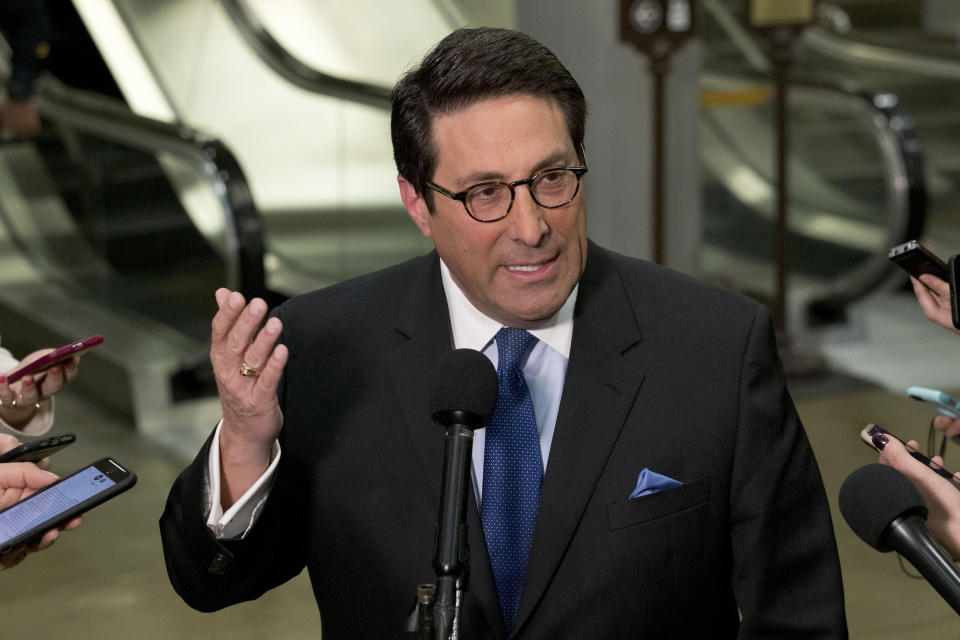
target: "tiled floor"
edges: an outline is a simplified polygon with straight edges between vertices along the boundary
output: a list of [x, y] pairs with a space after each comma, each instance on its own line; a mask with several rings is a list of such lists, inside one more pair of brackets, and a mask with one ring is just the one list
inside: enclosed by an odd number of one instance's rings
[[[0, 638], [202, 638], [240, 640], [270, 638], [318, 638], [319, 619], [305, 575], [255, 601], [213, 614], [201, 614], [186, 607], [171, 589], [165, 575], [156, 522], [162, 510], [168, 488], [185, 460], [139, 435], [85, 399], [68, 391], [59, 401], [56, 432], [75, 431], [79, 442], [54, 458], [55, 469], [65, 473], [101, 455], [112, 454], [139, 474], [137, 488], [89, 514], [80, 530], [65, 535], [50, 551], [30, 557], [25, 563], [0, 577], [0, 600], [3, 613]], [[877, 421], [903, 436], [924, 438], [932, 410], [902, 395], [860, 380], [837, 376], [793, 383], [794, 396], [816, 452], [831, 501], [843, 569], [851, 638], [870, 640], [918, 640], [960, 637], [959, 619], [925, 582], [903, 574], [894, 555], [876, 553], [850, 531], [836, 510], [836, 496], [845, 477], [858, 466], [875, 461], [875, 456], [859, 441], [858, 432], [867, 421]], [[947, 462], [960, 467], [960, 446], [948, 451]]]

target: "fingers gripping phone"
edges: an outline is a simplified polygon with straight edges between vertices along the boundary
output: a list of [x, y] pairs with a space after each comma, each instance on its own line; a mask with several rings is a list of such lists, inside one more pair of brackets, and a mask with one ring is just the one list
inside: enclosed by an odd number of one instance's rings
[[36, 462], [57, 452], [74, 442], [76, 438], [74, 434], [68, 433], [23, 443], [0, 455], [0, 463], [9, 462]]
[[938, 412], [955, 420], [960, 418], [960, 402], [948, 394], [935, 389], [914, 386], [907, 389], [907, 394], [915, 400], [928, 402], [934, 404]]
[[960, 482], [952, 472], [944, 468], [893, 434], [874, 423], [869, 423], [861, 432], [861, 439], [869, 446], [878, 452], [882, 450], [875, 443], [875, 438], [882, 435], [901, 442], [912, 457], [928, 466], [932, 471], [949, 480], [956, 489], [960, 490]]
[[77, 516], [134, 486], [137, 475], [110, 457], [95, 462], [16, 503], [0, 512], [0, 556], [18, 547], [41, 537], [45, 532], [64, 524]]
[[889, 249], [888, 258], [912, 276], [918, 278], [923, 274], [931, 274], [947, 282], [950, 277], [947, 265], [938, 257], [915, 240], [907, 242]]
[[46, 370], [55, 365], [84, 352], [89, 349], [103, 343], [103, 336], [98, 334], [84, 339], [69, 343], [37, 359], [22, 365], [7, 375], [7, 383], [12, 383], [27, 375], [34, 375]]

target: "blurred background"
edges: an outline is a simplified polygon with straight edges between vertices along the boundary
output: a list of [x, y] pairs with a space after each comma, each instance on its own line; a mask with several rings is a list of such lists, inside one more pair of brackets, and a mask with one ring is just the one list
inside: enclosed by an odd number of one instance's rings
[[[156, 523], [170, 485], [219, 419], [207, 354], [214, 289], [223, 285], [276, 302], [422, 253], [430, 249], [399, 202], [389, 136], [389, 90], [396, 78], [448, 32], [462, 26], [509, 26], [529, 32], [555, 51], [584, 87], [591, 110], [586, 140], [591, 238], [620, 252], [662, 262], [774, 306], [790, 386], [818, 458], [834, 511], [852, 638], [956, 638], [958, 618], [926, 583], [903, 572], [894, 554], [880, 555], [855, 537], [834, 507], [841, 482], [854, 468], [877, 459], [857, 435], [872, 420], [925, 446], [933, 408], [907, 398], [905, 388], [916, 384], [960, 394], [959, 338], [928, 323], [886, 250], [916, 238], [944, 259], [960, 250], [960, 9], [955, 0], [836, 0], [811, 3], [811, 20], [782, 43], [740, 0], [663, 0], [667, 18], [696, 30], [652, 55], [621, 39], [621, 2], [561, 0], [406, 0], [402, 3], [367, 0], [47, 0], [51, 47], [34, 97], [43, 124], [38, 134], [0, 140], [0, 334], [3, 346], [19, 354], [101, 332], [106, 342], [83, 358], [79, 380], [58, 398], [54, 433], [75, 432], [79, 441], [53, 459], [54, 470], [64, 475], [95, 458], [112, 454], [139, 474], [138, 487], [90, 513], [82, 528], [0, 578], [4, 637], [245, 638], [317, 638], [320, 619], [305, 575], [253, 602], [212, 614], [198, 614], [180, 601], [166, 580]], [[785, 139], [786, 225], [778, 227], [778, 139]], [[947, 445], [946, 467], [960, 469], [960, 448]], [[777, 95], [784, 95], [784, 125], [778, 138]], [[656, 185], [662, 184], [663, 223], [657, 223]]]

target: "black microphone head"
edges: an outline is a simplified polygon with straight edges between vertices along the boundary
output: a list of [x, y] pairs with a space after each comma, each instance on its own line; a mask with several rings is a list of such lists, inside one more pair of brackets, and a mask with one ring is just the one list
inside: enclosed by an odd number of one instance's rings
[[905, 475], [892, 467], [877, 463], [873, 463], [857, 469], [846, 478], [839, 492], [839, 507], [844, 518], [852, 530], [869, 545], [882, 552], [891, 551], [885, 539], [891, 524], [900, 517], [917, 514], [926, 519], [927, 509], [921, 495]]
[[[487, 424], [491, 418], [495, 409], [498, 393], [498, 383], [495, 369], [489, 359], [478, 351], [470, 349], [457, 349], [446, 353], [438, 359], [431, 373], [431, 414], [434, 420], [446, 425], [453, 419], [472, 428], [478, 428]], [[454, 416], [455, 413], [468, 414], [467, 422], [463, 422], [464, 416]]]

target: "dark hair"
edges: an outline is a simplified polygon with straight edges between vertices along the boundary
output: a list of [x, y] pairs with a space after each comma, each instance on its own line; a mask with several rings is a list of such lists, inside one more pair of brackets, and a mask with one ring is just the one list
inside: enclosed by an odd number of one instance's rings
[[426, 56], [420, 65], [404, 74], [397, 83], [392, 94], [391, 131], [394, 157], [399, 173], [412, 184], [419, 195], [427, 194], [428, 204], [433, 205], [426, 184], [436, 170], [437, 158], [431, 135], [433, 116], [455, 113], [483, 99], [519, 94], [524, 94], [554, 99], [564, 114], [568, 130], [581, 163], [585, 162], [583, 146], [586, 114], [585, 98], [577, 82], [551, 51], [526, 34], [506, 29], [492, 28], [458, 29], [440, 41]]

